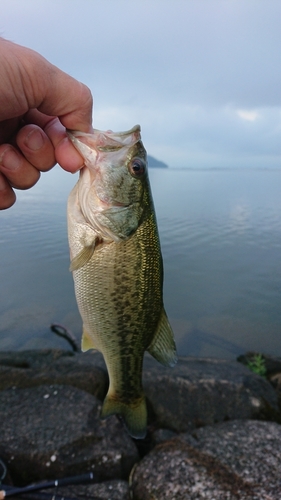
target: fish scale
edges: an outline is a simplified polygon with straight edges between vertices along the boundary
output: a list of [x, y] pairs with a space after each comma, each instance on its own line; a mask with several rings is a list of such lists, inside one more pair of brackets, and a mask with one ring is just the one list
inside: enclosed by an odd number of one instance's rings
[[[68, 226], [70, 250], [77, 303], [83, 322], [82, 350], [95, 348], [102, 352], [108, 370], [110, 385], [101, 412], [102, 418], [114, 414], [121, 415], [130, 435], [136, 438], [144, 438], [146, 431], [147, 412], [142, 384], [142, 368], [144, 352], [148, 350], [160, 363], [171, 366], [176, 362], [176, 350], [172, 331], [164, 309], [162, 296], [163, 278], [163, 266], [156, 220], [149, 183], [145, 150], [141, 142], [139, 126], [130, 131], [116, 134], [97, 131], [92, 134], [70, 133], [70, 139], [86, 161], [76, 185], [69, 196], [68, 207]], [[110, 144], [110, 151], [106, 150], [107, 133]], [[114, 152], [114, 141], [119, 145]], [[102, 143], [102, 154], [98, 147]]]

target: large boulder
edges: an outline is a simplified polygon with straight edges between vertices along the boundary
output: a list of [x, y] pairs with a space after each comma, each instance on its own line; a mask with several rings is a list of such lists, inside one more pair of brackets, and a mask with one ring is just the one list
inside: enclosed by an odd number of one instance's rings
[[245, 420], [239, 420], [214, 425], [199, 429], [191, 435], [185, 434], [157, 446], [140, 462], [134, 468], [131, 475], [131, 484], [134, 500], [150, 500], [154, 498], [158, 500], [202, 500], [259, 500], [264, 499], [277, 500], [281, 499], [281, 485], [280, 481], [281, 459], [280, 449], [281, 445], [281, 428], [280, 424]]
[[180, 358], [178, 364], [172, 369], [161, 366], [152, 359], [147, 357], [144, 364], [144, 387], [157, 427], [163, 427], [179, 432], [189, 431], [197, 427], [235, 419], [262, 419], [280, 421], [280, 414], [277, 395], [271, 384], [264, 378], [252, 372], [241, 364], [235, 361], [207, 358], [194, 358], [188, 357]]
[[[135, 499], [182, 499], [242, 499], [278, 498], [267, 491], [279, 492], [275, 472], [280, 465], [274, 446], [280, 447], [280, 426], [274, 423], [248, 420], [253, 419], [281, 422], [277, 393], [268, 381], [236, 361], [188, 357], [180, 359], [178, 365], [172, 369], [163, 367], [148, 355], [144, 359], [143, 380], [148, 405], [149, 429], [148, 438], [135, 443], [128, 435], [117, 417], [113, 416], [103, 422], [99, 417], [100, 408], [108, 387], [108, 378], [102, 354], [95, 352], [74, 354], [69, 351], [45, 350], [0, 353], [0, 457], [6, 462], [14, 483], [20, 485], [43, 479], [64, 477], [92, 471], [100, 485], [86, 485], [74, 491], [77, 498], [128, 498], [127, 477], [140, 456], [148, 454], [136, 467], [132, 474]], [[266, 485], [261, 469], [258, 476], [246, 476], [253, 464], [256, 470], [263, 454], [267, 453], [272, 446], [273, 458], [265, 458], [273, 467], [264, 470], [269, 479]], [[260, 491], [255, 483], [260, 478]], [[255, 434], [261, 443], [259, 450]], [[114, 486], [107, 481], [117, 480]]]
[[76, 354], [70, 351], [58, 350], [18, 351], [0, 352], [0, 390], [8, 389], [14, 387], [21, 388], [32, 387], [47, 384], [56, 384], [71, 385], [86, 391], [100, 399], [104, 399], [108, 386], [108, 377], [104, 362], [101, 354], [97, 352], [94, 353]]
[[[281, 421], [277, 393], [268, 381], [252, 372], [240, 363], [233, 361], [214, 359], [185, 357], [180, 359], [177, 365], [172, 369], [163, 367], [147, 354], [144, 361], [143, 378], [149, 413], [149, 423], [159, 428], [163, 427], [178, 432], [184, 432], [203, 425], [240, 418], [254, 418]], [[69, 351], [49, 350], [37, 351], [7, 352], [0, 353], [0, 390], [16, 387], [23, 388], [52, 384], [70, 385], [86, 391], [103, 401], [108, 387], [108, 377], [102, 354], [93, 352], [75, 354]]]
[[89, 471], [94, 473], [97, 480], [126, 479], [132, 467], [139, 458], [136, 446], [116, 417], [105, 420], [99, 419], [100, 402], [96, 397], [74, 387], [57, 385], [43, 385], [25, 389], [11, 389], [0, 392], [0, 456], [6, 463], [12, 478], [15, 484], [21, 484], [42, 479], [70, 476], [84, 473]]

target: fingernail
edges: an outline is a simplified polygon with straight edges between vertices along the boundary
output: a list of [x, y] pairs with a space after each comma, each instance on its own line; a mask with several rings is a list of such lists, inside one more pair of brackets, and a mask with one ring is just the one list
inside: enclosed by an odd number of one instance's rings
[[19, 168], [21, 161], [19, 155], [13, 149], [7, 148], [3, 153], [0, 159], [0, 163], [6, 168], [9, 170], [16, 170]]
[[25, 143], [31, 150], [36, 151], [40, 149], [43, 145], [44, 144], [44, 140], [42, 134], [39, 130], [32, 130], [28, 135], [25, 141]]

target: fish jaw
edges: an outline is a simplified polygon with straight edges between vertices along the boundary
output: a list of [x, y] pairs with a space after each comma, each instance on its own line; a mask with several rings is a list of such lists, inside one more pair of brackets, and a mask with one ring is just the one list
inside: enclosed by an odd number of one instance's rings
[[83, 158], [86, 166], [91, 169], [99, 162], [99, 163], [104, 161], [104, 157], [107, 153], [116, 152], [124, 147], [129, 148], [136, 144], [140, 139], [140, 126], [137, 125], [130, 130], [126, 132], [113, 133], [113, 131], [103, 132], [96, 129], [90, 134], [78, 131], [72, 131], [68, 130], [67, 133], [68, 137], [74, 146]]
[[87, 156], [87, 149], [82, 148], [82, 144], [87, 145], [91, 149], [108, 152], [120, 149], [120, 148], [125, 146], [130, 147], [140, 140], [141, 136], [140, 135], [141, 130], [138, 124], [128, 131], [115, 133], [111, 131], [106, 132], [94, 129], [93, 133], [88, 133], [77, 131], [67, 130], [67, 134], [69, 138], [75, 147], [79, 150], [85, 160], [85, 152]]

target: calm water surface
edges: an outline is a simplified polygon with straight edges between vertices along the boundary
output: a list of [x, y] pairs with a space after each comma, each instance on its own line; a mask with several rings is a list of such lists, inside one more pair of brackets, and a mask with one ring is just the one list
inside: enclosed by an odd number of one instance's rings
[[[151, 169], [150, 177], [160, 233], [165, 270], [164, 292], [166, 308], [175, 332], [179, 354], [233, 358], [246, 350], [253, 349], [281, 356], [281, 171], [267, 170], [223, 170], [203, 171]], [[68, 270], [69, 262], [65, 215], [67, 195], [77, 178], [56, 168], [43, 176], [37, 186], [31, 190], [18, 193], [18, 201], [13, 208], [0, 213], [0, 316], [0, 349], [26, 349], [46, 347], [67, 347], [66, 342], [53, 334], [48, 327], [53, 322], [64, 324], [79, 338], [81, 334], [81, 322], [74, 296], [72, 277]]]

